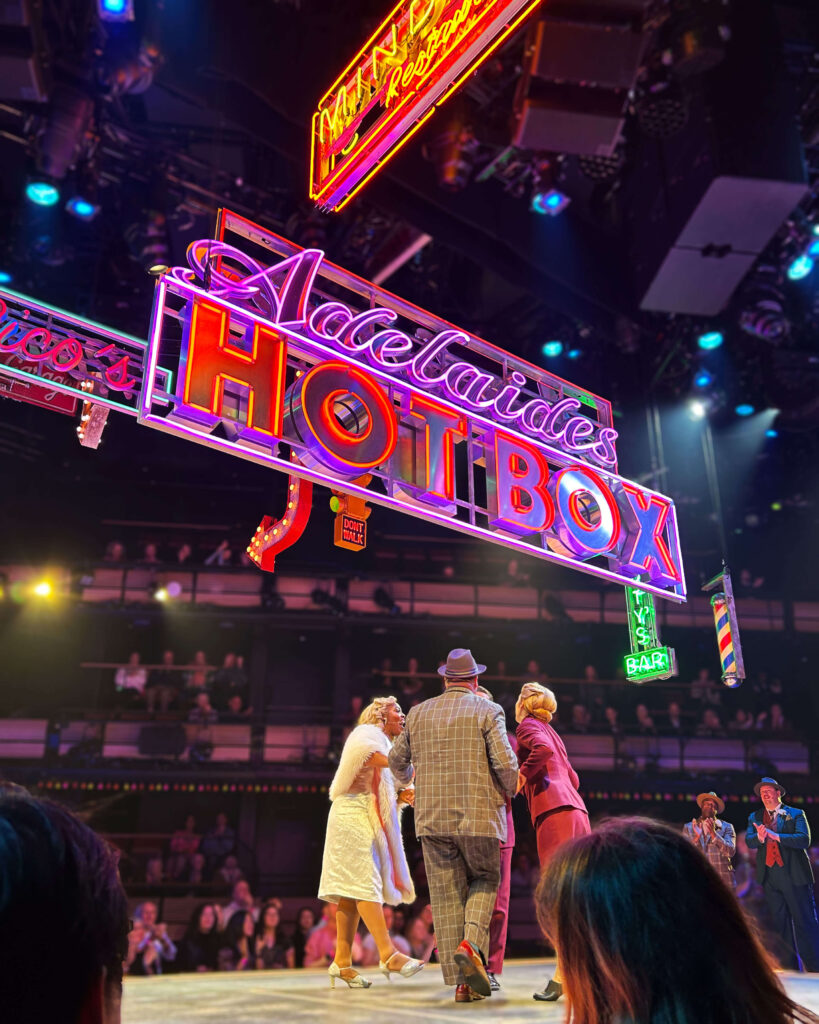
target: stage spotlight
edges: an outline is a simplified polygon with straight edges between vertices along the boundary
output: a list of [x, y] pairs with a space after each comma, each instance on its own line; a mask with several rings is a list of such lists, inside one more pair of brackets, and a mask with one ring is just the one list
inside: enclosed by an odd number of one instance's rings
[[713, 382], [714, 378], [710, 372], [704, 369], [698, 371], [694, 379], [694, 385], [698, 388], [706, 388]]
[[337, 597], [317, 587], [312, 591], [310, 596], [313, 603], [320, 607], [325, 607], [333, 614], [339, 616], [343, 615], [346, 610], [344, 603]]
[[170, 595], [166, 587], [158, 587], [154, 592], [153, 596], [155, 600], [165, 604], [169, 599]]
[[568, 206], [571, 201], [569, 197], [555, 189], [544, 191], [537, 190], [533, 195], [531, 203], [531, 210], [536, 213], [543, 215], [556, 216], [560, 213]]
[[701, 334], [698, 338], [697, 344], [700, 349], [708, 351], [719, 348], [723, 344], [724, 338], [722, 333], [718, 331], [711, 331]]
[[42, 580], [34, 585], [33, 592], [37, 597], [46, 598], [52, 596], [53, 590], [51, 582], [47, 580]]
[[179, 581], [173, 580], [168, 582], [165, 588], [168, 598], [177, 598], [181, 596], [183, 590], [182, 585]]
[[707, 411], [706, 403], [700, 400], [692, 400], [689, 405], [689, 411], [692, 418], [696, 420], [705, 418]]
[[45, 181], [32, 181], [27, 184], [25, 192], [27, 200], [37, 206], [49, 207], [53, 206], [59, 201], [60, 195], [59, 190], [55, 185]]
[[566, 354], [568, 359], [575, 360], [579, 359], [582, 355], [581, 349], [577, 348], [571, 348]]
[[100, 211], [100, 207], [86, 199], [79, 196], [75, 196], [68, 200], [65, 208], [67, 212], [76, 218], [85, 221], [90, 221], [94, 219]]
[[555, 358], [561, 355], [563, 348], [563, 343], [558, 340], [552, 340], [542, 344], [542, 354], [548, 358]]
[[802, 280], [810, 274], [815, 263], [811, 257], [806, 254], [795, 259], [790, 265], [787, 270], [787, 276], [790, 280], [795, 281]]
[[778, 432], [775, 428], [770, 428], [765, 431], [765, 436], [768, 438], [774, 438], [778, 437]]
[[755, 411], [755, 407], [748, 403], [741, 403], [735, 407], [735, 414], [741, 417], [747, 417], [753, 415]]
[[133, 0], [98, 0], [98, 12], [101, 19], [105, 21], [112, 21], [117, 22], [130, 21], [134, 19], [134, 9]]
[[13, 275], [6, 271], [0, 270], [0, 285], [5, 284], [10, 284], [13, 280]]

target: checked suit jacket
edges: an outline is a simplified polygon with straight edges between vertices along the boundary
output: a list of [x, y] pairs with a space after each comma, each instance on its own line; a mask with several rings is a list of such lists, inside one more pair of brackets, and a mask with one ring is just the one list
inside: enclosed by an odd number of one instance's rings
[[507, 832], [506, 796], [514, 796], [518, 774], [517, 759], [507, 737], [505, 717], [502, 707], [461, 686], [449, 686], [445, 692], [412, 708], [407, 717], [404, 731], [395, 740], [389, 758], [390, 769], [399, 783], [408, 783], [415, 767], [415, 828], [417, 836], [483, 836], [505, 841]]

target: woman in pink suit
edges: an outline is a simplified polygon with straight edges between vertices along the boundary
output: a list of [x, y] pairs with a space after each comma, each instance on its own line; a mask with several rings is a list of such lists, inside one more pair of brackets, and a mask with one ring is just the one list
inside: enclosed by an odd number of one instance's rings
[[[525, 794], [535, 832], [541, 871], [545, 868], [554, 853], [563, 842], [591, 831], [586, 806], [578, 791], [579, 779], [569, 761], [563, 741], [549, 723], [558, 706], [553, 692], [537, 683], [525, 683], [522, 689], [516, 707], [518, 754], [520, 766], [519, 787]], [[543, 1001], [554, 1001], [562, 995], [562, 981], [558, 962], [555, 973], [543, 992], [535, 993], [534, 998]]]

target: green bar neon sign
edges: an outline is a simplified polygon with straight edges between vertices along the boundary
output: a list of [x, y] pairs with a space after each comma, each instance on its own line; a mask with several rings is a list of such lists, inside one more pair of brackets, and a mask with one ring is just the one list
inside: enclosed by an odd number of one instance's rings
[[653, 594], [626, 585], [625, 592], [631, 653], [624, 658], [625, 675], [630, 681], [641, 682], [652, 679], [666, 679], [677, 673], [675, 650], [662, 645], [659, 636], [654, 599]]

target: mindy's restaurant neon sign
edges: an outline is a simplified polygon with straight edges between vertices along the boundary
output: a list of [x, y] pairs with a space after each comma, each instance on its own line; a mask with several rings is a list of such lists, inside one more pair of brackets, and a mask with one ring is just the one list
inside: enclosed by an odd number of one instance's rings
[[[222, 213], [220, 241], [194, 242], [189, 251], [190, 269], [177, 268], [158, 282], [140, 419], [144, 423], [329, 486], [466, 533], [678, 601], [686, 600], [674, 502], [614, 473], [616, 435], [607, 403], [476, 339], [331, 265], [318, 250], [304, 251], [231, 213]], [[162, 378], [153, 384], [156, 365], [173, 366], [174, 352], [180, 352], [176, 388], [168, 394]], [[412, 319], [426, 323], [427, 336], [420, 340], [404, 328]], [[357, 307], [336, 297], [343, 290], [367, 299]], [[227, 229], [245, 240], [241, 250], [223, 240]], [[245, 250], [265, 250], [269, 263]]]

